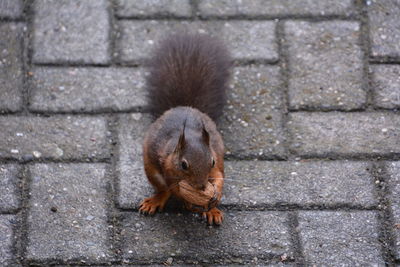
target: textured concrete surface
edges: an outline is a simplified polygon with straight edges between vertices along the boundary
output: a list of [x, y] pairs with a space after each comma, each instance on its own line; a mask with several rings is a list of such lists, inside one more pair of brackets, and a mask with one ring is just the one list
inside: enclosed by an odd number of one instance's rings
[[1, 90], [0, 99], [0, 111], [17, 111], [21, 108], [22, 102], [23, 79], [22, 66], [23, 43], [22, 38], [24, 29], [24, 25], [20, 23], [5, 23], [0, 25], [0, 34], [2, 37], [0, 43], [0, 92]]
[[[119, 0], [0, 0], [0, 266], [10, 267], [47, 266], [191, 266], [195, 265], [211, 266], [400, 266], [400, 116], [399, 112], [400, 64], [400, 4], [398, 0]], [[164, 212], [149, 217], [138, 213], [139, 203], [154, 192], [143, 172], [142, 147], [143, 137], [152, 119], [146, 112], [145, 92], [146, 60], [159, 41], [169, 34], [183, 31], [206, 33], [219, 37], [226, 43], [234, 59], [226, 107], [217, 125], [224, 138], [226, 151], [224, 195], [220, 206], [226, 216], [222, 226], [207, 226], [200, 215], [185, 211], [179, 201], [171, 198]]]
[[[206, 263], [212, 260], [217, 261], [233, 261], [229, 258], [240, 258], [245, 263], [249, 254], [257, 257], [278, 258], [284, 254], [291, 258], [293, 253], [289, 234], [287, 214], [280, 212], [250, 212], [225, 212], [225, 224], [220, 228], [208, 228], [198, 223], [199, 219], [192, 216], [186, 216], [181, 214], [167, 213], [161, 215], [156, 218], [148, 217], [144, 218], [134, 213], [123, 221], [123, 257], [134, 259], [138, 261], [153, 260], [166, 260], [171, 256]], [[200, 259], [195, 255], [202, 255]], [[246, 229], [246, 231], [239, 230]]]
[[370, 173], [371, 165], [365, 162], [355, 162], [339, 161], [327, 162], [321, 161], [299, 162], [274, 162], [252, 161], [234, 161], [232, 162], [226, 162], [225, 170], [227, 179], [223, 203], [228, 205], [261, 206], [266, 205], [270, 206], [275, 205], [296, 205], [323, 206], [346, 205], [373, 206], [377, 203], [374, 197], [374, 181]]
[[285, 35], [287, 39], [287, 43], [289, 55], [289, 100], [290, 108], [295, 109], [313, 108], [320, 109], [353, 109], [358, 108], [366, 102], [366, 93], [362, 87], [362, 53], [359, 41], [360, 26], [358, 22], [337, 21], [319, 22], [289, 21], [285, 23]]
[[[41, 67], [33, 70], [32, 79], [32, 87], [30, 104], [32, 109], [36, 111], [68, 112], [72, 111], [76, 112], [83, 111], [94, 112], [92, 111], [112, 110], [116, 111], [136, 109], [145, 105], [144, 94], [144, 87], [145, 83], [144, 78], [145, 72], [143, 69], [131, 68], [61, 68]], [[93, 95], [100, 96], [93, 99]]]
[[372, 0], [368, 2], [368, 12], [370, 23], [370, 31], [371, 43], [370, 47], [372, 56], [377, 57], [400, 57], [400, 22], [397, 15], [400, 13], [400, 8], [398, 0]]
[[19, 173], [20, 169], [19, 166], [12, 164], [2, 164], [0, 167], [0, 211], [9, 212], [15, 210], [19, 208], [20, 202], [20, 188]]
[[260, 59], [271, 61], [276, 61], [278, 58], [278, 49], [275, 34], [275, 21], [261, 21], [257, 22], [251, 21], [219, 21], [201, 22], [197, 21], [193, 22], [187, 20], [183, 21], [158, 20], [146, 20], [142, 21], [132, 20], [120, 20], [119, 25], [120, 35], [117, 41], [117, 47], [119, 51], [119, 60], [126, 63], [127, 62], [139, 63], [144, 61], [145, 59], [154, 48], [156, 41], [165, 38], [167, 34], [175, 33], [185, 31], [195, 33], [206, 33], [224, 40], [234, 58], [243, 60]]
[[117, 3], [116, 13], [118, 17], [123, 18], [157, 15], [162, 16], [188, 17], [192, 14], [192, 9], [189, 0], [118, 0]]
[[400, 66], [396, 65], [384, 65], [381, 64], [377, 65], [371, 65], [371, 75], [373, 84], [374, 92], [374, 102], [377, 107], [389, 109], [398, 109], [400, 106]]
[[28, 235], [27, 256], [29, 260], [40, 261], [48, 259], [58, 259], [65, 260], [79, 258], [101, 262], [110, 255], [109, 240], [110, 235], [107, 220], [106, 188], [107, 184], [105, 164], [82, 164], [56, 163], [54, 164], [39, 164], [31, 166], [32, 183], [29, 214], [27, 220], [29, 230]]
[[108, 146], [106, 138], [106, 122], [104, 118], [99, 118], [72, 116], [56, 116], [48, 118], [44, 117], [25, 117], [10, 116], [6, 117], [0, 117], [0, 127], [3, 129], [0, 134], [0, 157], [28, 160], [35, 158], [69, 159], [86, 158], [105, 158], [109, 156]]
[[400, 118], [397, 114], [369, 112], [371, 113], [340, 113], [336, 112], [322, 113], [310, 113], [300, 112], [291, 114], [290, 113], [288, 125], [289, 131], [292, 139], [291, 148], [296, 154], [303, 155], [315, 155], [319, 156], [330, 155], [362, 155], [366, 154], [379, 155], [388, 155], [400, 153]]
[[303, 247], [306, 264], [311, 265], [323, 265], [327, 264], [333, 266], [385, 266], [384, 261], [381, 257], [380, 245], [378, 240], [376, 216], [375, 212], [371, 211], [342, 212], [336, 211], [324, 211], [320, 212], [310, 211], [304, 211], [299, 213], [299, 229], [301, 242]]
[[[281, 90], [282, 80], [279, 68], [275, 66], [267, 67], [254, 67], [238, 67], [233, 70], [233, 74], [231, 86], [231, 92], [228, 97], [227, 104], [224, 111], [225, 116], [220, 119], [220, 124], [221, 132], [224, 138], [227, 155], [233, 155], [244, 158], [259, 156], [270, 158], [280, 158], [284, 157], [285, 150], [284, 146], [285, 136], [282, 126], [283, 120], [284, 97]], [[234, 136], [241, 135], [243, 138], [239, 139]]]
[[108, 12], [109, 4], [107, 0], [88, 0], [83, 2], [79, 1], [57, 0], [40, 0], [34, 2], [34, 10], [35, 14], [33, 23], [35, 28], [33, 39], [33, 61], [37, 63], [55, 63], [59, 62], [103, 64], [108, 63], [110, 59], [109, 48], [109, 34], [111, 26], [109, 22]]
[[271, 0], [267, 3], [262, 0], [245, 1], [237, 0], [222, 0], [218, 1], [210, 0], [201, 0], [199, 6], [200, 14], [206, 16], [226, 16], [228, 17], [237, 15], [260, 16], [264, 15], [271, 16], [289, 16], [287, 15], [295, 16], [318, 15], [324, 16], [329, 15], [348, 15], [354, 12], [354, 6], [352, 0], [323, 0], [319, 1], [301, 0], [294, 1], [292, 0]]
[[389, 162], [387, 166], [389, 177], [388, 181], [390, 190], [389, 191], [390, 196], [389, 197], [389, 201], [393, 213], [393, 217], [394, 221], [393, 230], [395, 233], [395, 248], [394, 252], [397, 259], [400, 259], [400, 166], [399, 162]]

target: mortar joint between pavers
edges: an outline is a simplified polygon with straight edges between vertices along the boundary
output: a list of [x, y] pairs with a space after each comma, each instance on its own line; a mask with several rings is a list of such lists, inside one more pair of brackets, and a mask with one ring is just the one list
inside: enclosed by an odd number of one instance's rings
[[378, 215], [378, 223], [379, 241], [381, 245], [381, 250], [382, 256], [387, 266], [394, 266], [395, 258], [395, 241], [393, 225], [394, 225], [394, 220], [393, 213], [390, 206], [388, 180], [389, 175], [387, 171], [386, 162], [384, 161], [377, 161], [372, 163], [372, 167], [370, 171], [374, 180], [375, 190], [379, 208]]

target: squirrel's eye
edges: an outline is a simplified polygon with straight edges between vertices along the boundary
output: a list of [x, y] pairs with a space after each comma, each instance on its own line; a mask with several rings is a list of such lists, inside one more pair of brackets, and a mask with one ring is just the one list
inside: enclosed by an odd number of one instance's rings
[[182, 160], [181, 165], [182, 169], [184, 170], [188, 170], [189, 166], [187, 161], [186, 160]]
[[213, 157], [212, 159], [212, 167], [216, 166], [215, 165], [215, 161]]

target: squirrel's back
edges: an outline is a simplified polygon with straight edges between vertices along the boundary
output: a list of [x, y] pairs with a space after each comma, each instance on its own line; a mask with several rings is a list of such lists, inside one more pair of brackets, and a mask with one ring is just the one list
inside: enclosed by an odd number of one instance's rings
[[218, 40], [209, 36], [201, 34], [178, 34], [165, 39], [156, 50], [149, 63], [150, 73], [147, 78], [148, 96], [148, 103], [150, 111], [154, 116], [158, 117], [163, 114], [166, 110], [179, 106], [189, 106], [199, 110], [215, 120], [221, 115], [225, 101], [231, 64], [231, 58], [225, 46]]

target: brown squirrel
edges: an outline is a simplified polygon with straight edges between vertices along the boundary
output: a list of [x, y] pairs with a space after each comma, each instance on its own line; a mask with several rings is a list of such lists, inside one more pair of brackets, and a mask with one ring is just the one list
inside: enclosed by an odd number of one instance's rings
[[[210, 202], [207, 210], [191, 210], [200, 212], [209, 224], [221, 224], [224, 215], [216, 206], [221, 200], [224, 178], [224, 147], [222, 138], [214, 123], [222, 113], [222, 109], [224, 105], [232, 61], [227, 49], [220, 41], [207, 35], [186, 33], [172, 36], [164, 40], [156, 50], [148, 65], [150, 73], [147, 79], [149, 110], [157, 119], [149, 128], [145, 136], [143, 147], [144, 170], [149, 181], [156, 190], [156, 194], [149, 198], [144, 199], [140, 206], [139, 211], [145, 214], [154, 214], [157, 209], [161, 211], [172, 194], [180, 198], [178, 182], [185, 180], [196, 190], [204, 190], [208, 182], [213, 185], [216, 193]], [[190, 205], [185, 206], [190, 209]]]

